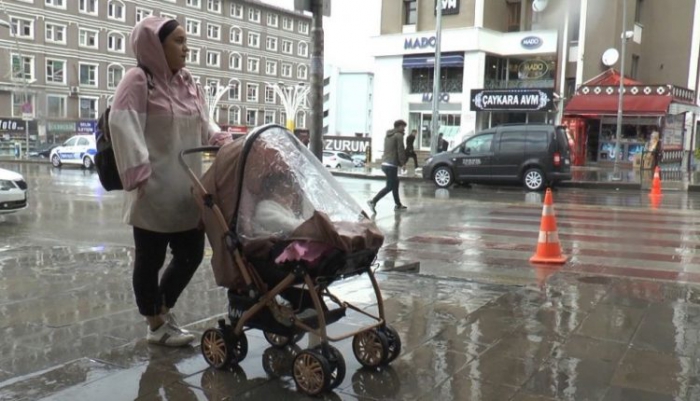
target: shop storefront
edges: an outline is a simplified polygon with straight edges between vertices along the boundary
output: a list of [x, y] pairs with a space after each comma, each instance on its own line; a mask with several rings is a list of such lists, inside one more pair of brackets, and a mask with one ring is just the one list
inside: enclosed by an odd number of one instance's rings
[[[444, 29], [441, 43], [439, 107], [439, 133], [452, 145], [479, 130], [506, 122], [545, 122], [552, 120], [551, 105], [558, 62], [557, 49], [558, 31], [516, 32], [505, 33], [476, 28]], [[375, 56], [373, 114], [372, 126], [376, 128], [372, 135], [373, 160], [382, 156], [384, 131], [392, 127], [393, 120], [402, 119], [408, 122], [407, 133], [416, 130], [416, 148], [420, 151], [430, 150], [434, 118], [432, 108], [433, 98], [435, 54], [435, 38], [428, 31], [395, 35], [383, 35], [373, 40], [373, 52]], [[548, 97], [545, 106], [532, 105], [509, 107], [498, 106], [482, 108], [474, 106], [472, 94], [473, 90], [490, 91], [505, 91], [506, 96], [519, 96], [523, 90], [545, 91]]]
[[27, 123], [29, 130], [29, 145], [31, 150], [35, 145], [37, 134], [37, 125], [36, 121], [26, 121], [16, 118], [0, 118], [0, 157], [14, 157], [22, 155], [26, 146], [27, 134]]
[[[588, 83], [581, 86], [566, 106], [562, 123], [567, 126], [574, 143], [574, 165], [605, 164], [614, 162], [616, 158], [623, 166], [641, 166], [643, 152], [653, 147], [657, 137], [660, 141], [662, 151], [677, 158], [674, 162], [683, 163], [684, 152], [692, 148], [692, 123], [699, 110], [694, 103], [695, 93], [691, 90], [671, 85], [646, 85], [636, 82], [626, 82], [622, 108], [622, 125], [619, 154], [615, 154], [617, 130], [617, 116], [619, 97], [619, 85], [609, 85], [610, 79], [592, 84]], [[613, 81], [617, 72], [607, 72]]]

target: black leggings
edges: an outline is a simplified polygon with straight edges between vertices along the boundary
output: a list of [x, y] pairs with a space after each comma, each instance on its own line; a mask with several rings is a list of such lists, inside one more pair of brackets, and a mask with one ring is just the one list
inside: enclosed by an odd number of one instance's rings
[[382, 165], [382, 170], [386, 176], [386, 186], [373, 198], [372, 202], [376, 204], [380, 200], [386, 195], [390, 192], [392, 192], [394, 200], [396, 207], [401, 205], [399, 194], [399, 188], [398, 167]]
[[[133, 286], [137, 305], [140, 313], [145, 316], [153, 316], [161, 314], [161, 306], [172, 308], [192, 277], [203, 259], [204, 249], [204, 231], [196, 229], [175, 233], [160, 233], [134, 227], [133, 232], [135, 244], [135, 255], [133, 277]], [[165, 262], [168, 244], [170, 246], [173, 257], [163, 274], [159, 284], [158, 279], [159, 272]]]
[[411, 159], [413, 159], [414, 163], [414, 166], [417, 170], [418, 166], [417, 155], [415, 152], [416, 151], [406, 151], [407, 159], [407, 161]]

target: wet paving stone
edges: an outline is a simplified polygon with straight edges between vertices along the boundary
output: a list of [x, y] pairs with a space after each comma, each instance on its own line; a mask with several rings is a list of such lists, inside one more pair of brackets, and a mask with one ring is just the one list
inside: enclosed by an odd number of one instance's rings
[[486, 358], [504, 355], [512, 358], [521, 359], [530, 359], [536, 362], [543, 362], [556, 355], [562, 346], [564, 339], [556, 336], [545, 336], [525, 331], [519, 331], [507, 335], [485, 352], [481, 357]]
[[630, 349], [622, 359], [612, 381], [613, 385], [626, 388], [630, 388], [674, 396], [682, 396], [687, 390], [692, 376], [697, 370], [690, 358], [663, 354], [656, 352]]
[[672, 395], [650, 392], [631, 388], [623, 388], [615, 386], [611, 386], [607, 391], [606, 395], [602, 401], [692, 401], [698, 398], [690, 398]]
[[468, 377], [485, 382], [493, 384], [515, 387], [519, 387], [526, 383], [532, 376], [538, 372], [542, 362], [532, 358], [522, 359], [513, 358], [506, 355], [488, 355], [484, 354], [471, 362], [462, 370], [457, 373], [457, 380], [462, 377]]
[[616, 366], [611, 363], [590, 359], [584, 360], [573, 358], [564, 358], [550, 361], [525, 384], [523, 388], [527, 393], [562, 400], [582, 401], [599, 400], [603, 397]]
[[586, 359], [599, 360], [605, 362], [616, 364], [627, 350], [628, 345], [623, 343], [590, 338], [578, 335], [572, 335], [560, 349], [557, 357], [568, 357], [580, 359]]
[[623, 342], [629, 342], [636, 330], [643, 316], [645, 311], [639, 309], [621, 306], [601, 304], [596, 307], [585, 320], [577, 331], [578, 334], [593, 338]]
[[655, 304], [650, 307], [632, 342], [632, 348], [650, 350], [668, 354], [675, 354], [685, 356], [700, 356], [700, 306], [686, 303], [675, 302]]
[[487, 401], [508, 400], [516, 393], [517, 388], [494, 384], [487, 383], [468, 377], [464, 377], [458, 375], [449, 379], [443, 384], [433, 391], [419, 399], [422, 401], [432, 401], [439, 400], [444, 401], [477, 400]]

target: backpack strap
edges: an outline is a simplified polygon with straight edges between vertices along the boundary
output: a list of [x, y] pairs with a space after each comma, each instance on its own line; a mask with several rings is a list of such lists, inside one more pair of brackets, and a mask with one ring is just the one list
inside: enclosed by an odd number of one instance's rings
[[143, 70], [147, 78], [147, 86], [149, 91], [154, 89], [155, 85], [153, 81], [153, 77], [151, 71], [144, 65], [140, 63], [136, 65]]

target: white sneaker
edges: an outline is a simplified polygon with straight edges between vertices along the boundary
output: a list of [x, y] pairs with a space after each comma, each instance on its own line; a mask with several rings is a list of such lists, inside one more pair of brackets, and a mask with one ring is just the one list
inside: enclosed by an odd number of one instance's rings
[[148, 328], [147, 340], [149, 343], [173, 347], [179, 347], [187, 345], [194, 341], [195, 336], [190, 333], [181, 331], [180, 329], [172, 325], [168, 322], [166, 322], [154, 331]]
[[170, 311], [164, 315], [163, 316], [165, 322], [170, 324], [170, 326], [182, 332], [183, 333], [187, 334], [191, 333], [188, 330], [181, 328], [175, 317], [174, 312]]

